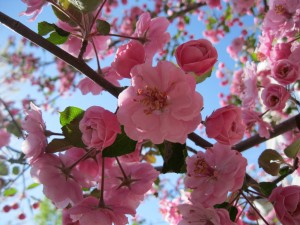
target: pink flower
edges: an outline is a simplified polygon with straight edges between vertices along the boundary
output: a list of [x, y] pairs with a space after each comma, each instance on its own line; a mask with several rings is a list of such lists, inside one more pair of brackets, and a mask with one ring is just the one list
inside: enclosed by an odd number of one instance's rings
[[61, 159], [57, 156], [53, 154], [45, 154], [34, 162], [30, 171], [32, 178], [43, 185], [43, 191], [47, 198], [48, 198], [59, 208], [65, 208], [69, 204], [73, 205], [81, 201], [82, 197], [82, 191], [81, 187], [73, 177], [71, 172]]
[[31, 102], [30, 105], [30, 110], [25, 113], [27, 114], [24, 121], [22, 121], [22, 128], [28, 132], [29, 133], [44, 133], [46, 128], [45, 124], [42, 118], [42, 114], [40, 108], [35, 105]]
[[221, 0], [206, 0], [206, 1], [209, 7], [210, 6], [212, 8], [221, 6], [220, 1]]
[[240, 108], [236, 106], [232, 105], [228, 105], [215, 111], [206, 119], [205, 123], [206, 129], [206, 133], [209, 138], [213, 138], [222, 144], [228, 145], [232, 145], [236, 143], [242, 139], [244, 134], [245, 128], [244, 124], [242, 122], [242, 113]]
[[282, 59], [286, 59], [290, 56], [291, 52], [291, 43], [287, 43], [283, 42], [284, 43], [277, 43], [272, 49], [270, 56], [271, 61], [275, 63], [277, 61]]
[[244, 68], [244, 75], [242, 81], [243, 89], [240, 94], [240, 97], [242, 101], [242, 107], [244, 108], [248, 108], [250, 109], [255, 107], [257, 99], [258, 99], [257, 77], [257, 69], [255, 64], [253, 63], [246, 63], [246, 65]]
[[99, 151], [111, 145], [115, 140], [118, 133], [122, 133], [116, 116], [112, 113], [99, 106], [92, 106], [86, 110], [82, 119], [79, 124], [79, 128], [82, 133], [82, 140], [84, 144], [91, 148], [97, 148]]
[[239, 38], [235, 38], [232, 42], [231, 45], [228, 46], [226, 50], [230, 54], [231, 58], [235, 59], [236, 61], [238, 58], [238, 53], [241, 51], [244, 44], [244, 38], [242, 37], [237, 37]]
[[298, 79], [300, 74], [300, 70], [299, 65], [298, 65], [287, 59], [281, 59], [281, 60], [274, 62], [272, 69], [272, 77], [282, 85], [286, 85], [290, 84], [294, 82]]
[[186, 72], [192, 72], [196, 74], [198, 76], [200, 76], [211, 70], [214, 64], [217, 62], [218, 54], [215, 48], [211, 43], [210, 41], [204, 39], [201, 39], [197, 40], [192, 40], [185, 43], [181, 45], [176, 49], [175, 54], [176, 60], [180, 68], [181, 68]]
[[224, 209], [215, 209], [211, 207], [210, 208], [206, 208], [204, 207], [200, 204], [192, 205], [187, 204], [183, 204], [178, 206], [178, 208], [183, 218], [179, 223], [178, 225], [231, 225], [236, 225], [236, 223], [232, 222], [229, 217], [228, 211]]
[[[92, 39], [96, 47], [97, 53], [107, 49], [110, 41], [108, 36], [98, 35], [100, 36], [94, 36], [90, 37], [86, 50], [83, 56], [84, 59], [90, 59], [94, 57], [95, 55], [95, 51], [91, 41]], [[69, 35], [69, 37], [67, 41], [61, 45], [59, 46], [63, 49], [70, 54], [76, 57], [79, 55], [81, 49], [82, 43], [82, 39], [74, 35]], [[57, 25], [59, 27], [66, 31], [79, 36], [83, 35], [78, 31], [77, 27], [73, 27], [71, 26], [67, 23], [60, 21], [59, 21]], [[92, 30], [92, 32], [96, 31], [96, 27], [94, 26]]]
[[269, 199], [273, 204], [276, 214], [279, 220], [285, 225], [298, 225], [300, 220], [300, 206], [299, 202], [300, 196], [300, 186], [292, 185], [290, 186], [284, 187], [280, 186], [274, 189], [269, 197]]
[[165, 18], [163, 17], [159, 17], [151, 19], [150, 13], [146, 12], [142, 14], [141, 14], [136, 24], [136, 29], [133, 35], [133, 36], [142, 38], [146, 38], [146, 41], [144, 45], [145, 48], [146, 58], [151, 61], [153, 57], [157, 52], [163, 48], [165, 44], [169, 42], [170, 38], [170, 34], [166, 31], [169, 25], [169, 21]]
[[182, 70], [171, 63], [166, 61], [160, 61], [155, 68], [148, 64], [136, 65], [131, 72], [132, 76], [132, 85], [126, 89], [119, 95], [118, 104], [119, 108], [117, 114], [119, 121], [124, 126], [126, 134], [132, 139], [137, 140], [149, 139], [156, 144], [161, 143], [165, 140], [176, 142], [184, 143], [189, 133], [196, 129], [201, 120], [200, 112], [203, 106], [203, 100], [201, 95], [195, 91], [195, 81], [193, 77], [185, 74]]
[[99, 221], [101, 221], [101, 225], [124, 225], [128, 223], [128, 219], [126, 218], [125, 214], [135, 214], [131, 210], [126, 207], [120, 206], [114, 202], [108, 201], [110, 200], [105, 200], [107, 206], [99, 207], [99, 199], [91, 196], [84, 199], [77, 205], [67, 210], [67, 212], [74, 221], [79, 221], [79, 224], [86, 225], [92, 225], [99, 224]]
[[131, 78], [130, 73], [131, 69], [136, 65], [145, 63], [145, 51], [143, 46], [140, 42], [136, 41], [131, 41], [127, 44], [123, 45], [118, 48], [114, 61], [112, 64], [112, 66], [121, 77], [127, 78]]
[[243, 183], [247, 164], [247, 160], [238, 152], [234, 150], [231, 150], [230, 146], [227, 146], [216, 143], [212, 148], [208, 148], [205, 153], [203, 152], [199, 152], [195, 155], [186, 159], [187, 167], [187, 175], [185, 179], [185, 184], [187, 188], [193, 189], [191, 196], [191, 200], [194, 204], [198, 202], [206, 206], [212, 206], [216, 204], [219, 204], [225, 201], [229, 191], [236, 191], [241, 188]]
[[36, 19], [37, 15], [41, 13], [42, 9], [43, 6], [47, 4], [47, 1], [45, 0], [22, 0], [27, 6], [27, 7], [26, 11], [21, 13], [21, 15], [24, 15], [29, 16], [33, 15], [33, 16], [30, 20], [30, 21], [34, 21]]
[[249, 11], [250, 9], [254, 4], [254, 0], [234, 0], [232, 1], [233, 3], [233, 11], [239, 14], [243, 14], [247, 13], [248, 9]]
[[0, 129], [0, 149], [3, 147], [8, 145], [10, 141], [10, 134], [4, 129]]
[[[101, 93], [104, 89], [99, 85], [94, 82], [94, 81], [87, 77], [85, 77], [79, 82], [77, 86], [80, 90], [83, 95], [85, 95], [89, 93], [92, 93], [93, 95], [97, 95]], [[103, 75], [106, 80], [118, 87], [120, 86], [119, 81], [117, 81], [121, 78], [116, 74], [115, 70], [111, 67], [106, 67], [102, 69]]]
[[263, 90], [261, 96], [264, 104], [268, 109], [282, 111], [284, 108], [288, 99], [289, 99], [290, 95], [289, 93], [283, 86], [275, 84], [268, 84]]

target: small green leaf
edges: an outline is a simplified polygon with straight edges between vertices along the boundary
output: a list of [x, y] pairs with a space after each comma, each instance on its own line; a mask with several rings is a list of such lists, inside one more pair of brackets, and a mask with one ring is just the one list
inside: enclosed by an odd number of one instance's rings
[[79, 123], [81, 119], [81, 118], [78, 117], [68, 124], [66, 125], [61, 128], [63, 133], [65, 137], [65, 140], [71, 144], [76, 147], [82, 148], [86, 147], [82, 140], [82, 134], [79, 128]]
[[281, 168], [279, 171], [280, 176], [286, 176], [289, 172], [290, 171], [288, 166]]
[[122, 133], [117, 135], [115, 142], [110, 146], [104, 149], [102, 153], [103, 157], [115, 157], [131, 153], [135, 151], [137, 141], [135, 141], [129, 138], [126, 134], [123, 127], [122, 128]]
[[46, 150], [46, 152], [49, 153], [54, 153], [64, 151], [72, 147], [72, 145], [65, 139], [54, 139], [47, 145]]
[[187, 157], [187, 153], [186, 144], [175, 143], [171, 143], [171, 142], [166, 141], [162, 144], [157, 145], [162, 156], [164, 161], [162, 171], [162, 173], [174, 172], [177, 173], [185, 173], [186, 171], [186, 167], [185, 158]]
[[56, 45], [59, 45], [64, 43], [68, 40], [68, 36], [63, 36], [56, 32], [52, 32], [48, 38], [47, 39], [47, 40]]
[[277, 187], [275, 183], [271, 182], [261, 182], [260, 181], [259, 186], [263, 194], [267, 196], [267, 197], [272, 193], [273, 189]]
[[8, 167], [6, 163], [2, 161], [0, 161], [0, 176], [4, 176], [8, 175]]
[[259, 156], [258, 161], [259, 166], [261, 169], [262, 167], [264, 171], [273, 176], [277, 176], [279, 172], [280, 168], [280, 165], [285, 162], [281, 155], [276, 151], [271, 149], [264, 150], [263, 153]]
[[103, 20], [101, 20], [97, 19], [96, 22], [96, 26], [97, 30], [100, 35], [108, 35], [110, 32], [110, 25], [107, 21]]
[[14, 166], [12, 169], [12, 173], [15, 175], [18, 175], [20, 171], [20, 168], [18, 166]]
[[37, 183], [33, 183], [31, 184], [28, 186], [27, 186], [26, 190], [34, 189], [35, 188], [39, 186], [41, 184]]
[[211, 76], [212, 70], [209, 71], [201, 75], [200, 76], [194, 73], [191, 74], [193, 75], [195, 79], [197, 84], [200, 83], [201, 83], [206, 79]]
[[54, 24], [49, 23], [45, 21], [38, 23], [38, 34], [42, 36], [46, 35], [51, 32], [55, 30], [55, 28]]
[[83, 116], [85, 111], [77, 107], [72, 106], [68, 106], [64, 111], [60, 112], [60, 123], [63, 127], [64, 126], [72, 122], [74, 119], [79, 118], [81, 119]]
[[86, 13], [95, 11], [98, 7], [102, 1], [103, 0], [69, 0], [69, 2], [82, 12]]
[[296, 158], [300, 150], [300, 138], [299, 138], [290, 145], [284, 149], [284, 152], [287, 157], [292, 158]]
[[4, 196], [6, 197], [10, 196], [14, 196], [17, 192], [17, 189], [15, 188], [8, 188], [10, 189], [6, 189], [3, 193]]

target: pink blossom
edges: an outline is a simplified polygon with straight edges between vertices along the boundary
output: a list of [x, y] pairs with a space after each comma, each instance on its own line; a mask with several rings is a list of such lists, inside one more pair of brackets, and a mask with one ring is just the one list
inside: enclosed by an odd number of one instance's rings
[[272, 49], [270, 56], [271, 61], [275, 63], [277, 61], [282, 59], [286, 59], [290, 56], [291, 52], [291, 43], [287, 43], [283, 42], [284, 43], [277, 43]]
[[[90, 38], [84, 54], [83, 57], [85, 59], [90, 59], [94, 57], [95, 55], [95, 51], [91, 41], [92, 39], [96, 47], [97, 53], [107, 49], [110, 41], [108, 36], [98, 35], [100, 36], [93, 36]], [[69, 36], [68, 40], [64, 43], [60, 45], [60, 47], [70, 54], [76, 57], [78, 57], [79, 54], [81, 49], [82, 43], [82, 39], [74, 35], [69, 35]], [[81, 36], [81, 33], [77, 31], [77, 27], [73, 27], [71, 26], [67, 23], [60, 21], [57, 24], [57, 26], [68, 32]], [[94, 26], [92, 30], [92, 32], [96, 31], [96, 27]]]
[[216, 62], [217, 62], [218, 54], [215, 48], [211, 43], [210, 41], [204, 39], [200, 39], [198, 40], [192, 40], [178, 46], [175, 52], [175, 54], [176, 60], [180, 68], [181, 68], [186, 72], [192, 72], [196, 74], [198, 76], [200, 76], [210, 71]]
[[0, 149], [3, 147], [8, 145], [10, 141], [10, 134], [4, 129], [0, 129]]
[[[93, 95], [97, 95], [101, 93], [104, 89], [99, 85], [94, 82], [94, 81], [87, 77], [85, 77], [79, 82], [77, 86], [80, 90], [83, 95], [85, 95], [89, 93], [92, 93]], [[119, 81], [117, 81], [121, 78], [116, 74], [115, 70], [111, 67], [106, 67], [102, 69], [103, 75], [106, 80], [118, 87], [120, 86]]]
[[300, 220], [300, 206], [299, 202], [300, 196], [300, 186], [292, 185], [290, 186], [284, 187], [280, 186], [274, 189], [269, 197], [269, 199], [273, 204], [276, 214], [279, 220], [285, 225], [298, 225]]
[[290, 95], [290, 94], [283, 86], [275, 84], [268, 84], [263, 90], [261, 96], [262, 99], [264, 104], [268, 109], [282, 111], [284, 108], [288, 99], [289, 99]]
[[164, 45], [169, 42], [170, 38], [170, 34], [166, 31], [169, 25], [169, 21], [166, 18], [162, 17], [158, 17], [151, 19], [150, 13], [146, 12], [142, 14], [141, 14], [136, 24], [136, 29], [133, 35], [133, 36], [142, 38], [146, 38], [146, 41], [144, 45], [145, 48], [146, 58], [151, 61], [153, 57], [158, 51], [163, 49]]
[[99, 106], [92, 106], [86, 110], [82, 119], [79, 124], [79, 128], [82, 133], [82, 140], [84, 144], [91, 148], [97, 148], [99, 151], [111, 145], [115, 140], [118, 133], [122, 133], [116, 116], [112, 113]]
[[107, 192], [115, 197], [118, 196], [123, 199], [124, 202], [126, 202], [126, 206], [132, 208], [134, 211], [143, 199], [146, 192], [150, 190], [154, 181], [155, 181], [159, 174], [159, 172], [154, 169], [150, 164], [146, 163], [135, 162], [131, 163], [122, 162], [121, 166], [126, 176], [126, 178], [118, 165], [116, 165], [108, 170], [106, 170], [105, 188], [107, 189]]
[[242, 113], [240, 108], [236, 106], [232, 105], [228, 105], [213, 112], [205, 121], [206, 133], [209, 138], [213, 138], [222, 144], [228, 145], [232, 145], [236, 143], [242, 139], [244, 134], [245, 128], [244, 124], [242, 122]]
[[221, 0], [206, 0], [207, 3], [209, 7], [213, 8], [216, 7], [220, 7], [221, 6], [220, 1]]
[[130, 73], [131, 69], [136, 65], [145, 63], [145, 51], [143, 46], [140, 42], [136, 41], [131, 41], [127, 44], [123, 45], [118, 48], [114, 61], [112, 64], [112, 66], [121, 77], [130, 78]]
[[178, 225], [231, 225], [236, 225], [236, 223], [232, 222], [229, 217], [228, 211], [224, 209], [215, 209], [212, 207], [206, 208], [201, 205], [202, 204], [191, 205], [187, 204], [183, 204], [178, 206], [178, 208], [183, 218], [179, 223]]
[[92, 225], [99, 224], [99, 221], [101, 221], [101, 225], [124, 225], [128, 223], [128, 219], [126, 218], [125, 214], [133, 214], [135, 213], [126, 207], [119, 206], [115, 201], [111, 202], [109, 199], [104, 201], [107, 206], [99, 206], [99, 199], [91, 196], [84, 199], [77, 205], [67, 210], [67, 212], [74, 221], [79, 221], [79, 224], [86, 225]]
[[53, 154], [45, 154], [42, 156], [32, 164], [31, 173], [32, 178], [43, 185], [43, 191], [47, 198], [48, 198], [59, 208], [65, 208], [69, 204], [73, 205], [79, 202], [82, 198], [82, 191], [80, 186], [77, 181], [73, 179], [71, 172], [65, 164], [61, 160], [59, 157]]
[[238, 59], [238, 53], [241, 51], [244, 44], [244, 38], [242, 37], [237, 37], [239, 38], [235, 38], [232, 42], [227, 48], [226, 51], [227, 49], [227, 51], [230, 55], [230, 57], [236, 60]]
[[236, 191], [241, 188], [243, 183], [247, 164], [247, 160], [238, 152], [234, 150], [231, 150], [230, 146], [227, 146], [216, 143], [212, 148], [208, 148], [205, 153], [203, 152], [199, 152], [191, 157], [187, 157], [186, 161], [187, 165], [187, 175], [185, 179], [185, 184], [187, 188], [193, 189], [191, 200], [194, 203], [198, 202], [206, 206], [212, 206], [216, 204], [219, 204], [225, 201], [229, 191]]
[[45, 124], [42, 118], [42, 114], [40, 108], [35, 105], [31, 102], [30, 105], [30, 110], [29, 110], [25, 113], [27, 114], [24, 121], [22, 121], [22, 128], [28, 132], [29, 133], [44, 133], [46, 128]]
[[174, 199], [171, 201], [170, 201], [166, 199], [162, 199], [159, 204], [160, 208], [160, 212], [162, 215], [165, 221], [169, 223], [167, 224], [173, 225], [177, 225], [182, 218], [182, 217], [177, 208], [179, 202], [178, 199]]
[[155, 68], [148, 64], [136, 65], [131, 72], [132, 76], [132, 85], [126, 89], [119, 95], [118, 104], [119, 108], [117, 114], [119, 121], [124, 126], [126, 134], [132, 139], [137, 140], [149, 139], [156, 144], [161, 143], [165, 140], [176, 142], [184, 143], [189, 133], [196, 129], [201, 120], [200, 110], [203, 108], [203, 100], [201, 95], [195, 91], [195, 79], [190, 75], [186, 75], [182, 70], [171, 63], [166, 61], [160, 61]]
[[41, 13], [42, 9], [43, 6], [47, 4], [47, 1], [45, 0], [22, 0], [27, 6], [27, 7], [26, 11], [22, 12], [21, 15], [32, 16], [30, 15], [34, 16], [30, 19], [30, 21], [34, 21], [39, 14]]
[[233, 0], [232, 3], [233, 5], [232, 10], [237, 13], [239, 14], [243, 14], [247, 13], [254, 4], [254, 0]]
[[282, 85], [287, 85], [292, 83], [299, 79], [300, 73], [300, 69], [299, 67], [300, 65], [298, 65], [287, 59], [281, 59], [281, 60], [274, 62], [272, 69], [272, 77]]

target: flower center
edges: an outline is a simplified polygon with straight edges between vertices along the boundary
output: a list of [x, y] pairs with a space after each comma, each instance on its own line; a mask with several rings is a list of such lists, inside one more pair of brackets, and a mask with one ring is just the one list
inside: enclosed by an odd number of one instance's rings
[[277, 105], [279, 101], [279, 98], [276, 96], [271, 96], [270, 99], [270, 104], [273, 106]]
[[286, 12], [286, 8], [285, 10], [284, 6], [279, 4], [280, 5], [276, 5], [274, 9], [274, 10], [276, 13], [277, 14], [285, 14]]
[[144, 111], [146, 115], [151, 114], [152, 114], [153, 111], [163, 111], [164, 107], [167, 106], [167, 94], [164, 92], [160, 92], [156, 87], [152, 88], [148, 86], [147, 86], [143, 89], [138, 89], [137, 94], [139, 96], [141, 96], [141, 99], [137, 100], [135, 100], [147, 107]]
[[207, 163], [204, 158], [201, 157], [195, 162], [194, 167], [195, 165], [194, 172], [194, 173], [199, 175], [214, 176], [215, 174], [215, 173], [214, 169], [210, 167]]

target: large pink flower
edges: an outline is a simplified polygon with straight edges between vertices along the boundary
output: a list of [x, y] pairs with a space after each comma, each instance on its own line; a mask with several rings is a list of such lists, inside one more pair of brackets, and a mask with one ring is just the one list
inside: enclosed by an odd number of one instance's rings
[[204, 39], [201, 39], [197, 40], [192, 40], [185, 43], [179, 46], [178, 47], [175, 52], [176, 60], [179, 66], [186, 72], [193, 72], [198, 76], [200, 76], [211, 70], [214, 64], [217, 62], [218, 54], [215, 48], [211, 43], [210, 41]]
[[299, 79], [300, 75], [300, 70], [299, 65], [298, 65], [287, 59], [282, 59], [275, 62], [274, 62], [271, 72], [272, 70], [272, 77], [282, 85], [287, 85], [292, 83]]
[[79, 124], [79, 128], [82, 133], [82, 140], [87, 147], [92, 147], [101, 150], [113, 144], [118, 133], [121, 133], [120, 125], [119, 124], [117, 118], [114, 114], [107, 110], [99, 106], [92, 106], [86, 110], [82, 119]]
[[21, 13], [21, 15], [32, 16], [30, 15], [34, 16], [29, 20], [34, 21], [36, 19], [37, 15], [41, 13], [42, 9], [42, 7], [48, 2], [45, 0], [22, 0], [27, 6], [27, 7], [26, 11]]
[[290, 186], [284, 187], [280, 186], [274, 189], [268, 199], [272, 202], [275, 209], [276, 214], [279, 220], [285, 225], [298, 225], [300, 220], [300, 186], [292, 185]]
[[286, 104], [286, 103], [290, 96], [290, 94], [286, 89], [286, 88], [280, 85], [276, 84], [269, 84], [264, 88], [262, 92], [261, 97], [265, 106], [270, 109], [272, 110], [276, 110], [280, 111], [283, 110]]
[[242, 139], [244, 134], [245, 128], [244, 124], [242, 122], [242, 113], [240, 108], [236, 106], [232, 105], [228, 105], [215, 111], [206, 119], [205, 123], [207, 136], [216, 140], [222, 144], [228, 145], [232, 145], [236, 143]]
[[242, 187], [246, 169], [247, 161], [239, 152], [230, 149], [230, 146], [226, 146], [218, 143], [211, 148], [208, 148], [205, 153], [199, 152], [195, 155], [186, 159], [187, 167], [187, 175], [185, 179], [185, 184], [187, 188], [193, 189], [191, 197], [191, 202], [198, 202], [206, 206], [212, 206], [216, 204], [219, 204], [226, 200], [227, 195], [229, 191], [236, 191]]
[[144, 45], [145, 49], [146, 57], [148, 60], [152, 60], [152, 59], [155, 54], [156, 53], [163, 48], [165, 44], [169, 42], [170, 38], [170, 34], [166, 31], [169, 25], [169, 21], [165, 18], [163, 17], [159, 17], [151, 19], [150, 13], [146, 12], [141, 15], [140, 15], [139, 19], [136, 24], [136, 29], [134, 34], [132, 35], [134, 36], [142, 38], [146, 38], [146, 41]]
[[119, 96], [118, 103], [119, 108], [117, 115], [120, 123], [124, 125], [126, 134], [132, 139], [137, 140], [149, 139], [156, 144], [161, 143], [165, 140], [176, 142], [184, 143], [188, 134], [195, 130], [201, 120], [200, 112], [203, 106], [203, 100], [201, 95], [195, 91], [195, 79], [190, 75], [186, 75], [182, 70], [171, 63], [166, 61], [160, 61], [155, 68], [148, 64], [137, 65], [132, 71], [132, 85], [123, 91]]

